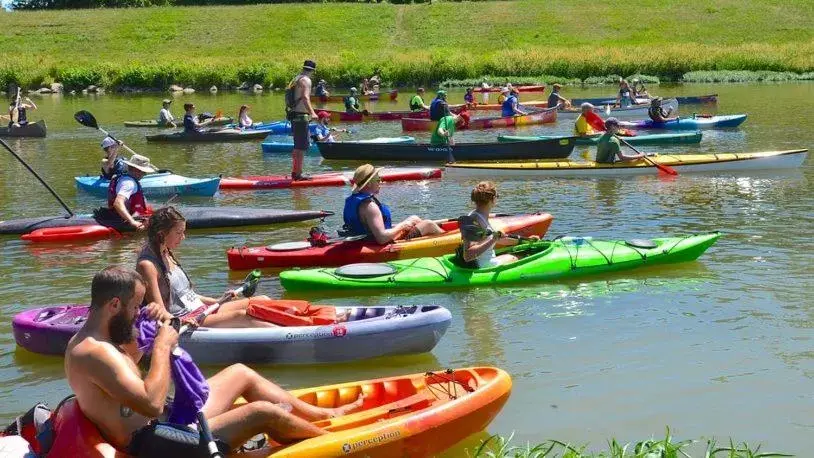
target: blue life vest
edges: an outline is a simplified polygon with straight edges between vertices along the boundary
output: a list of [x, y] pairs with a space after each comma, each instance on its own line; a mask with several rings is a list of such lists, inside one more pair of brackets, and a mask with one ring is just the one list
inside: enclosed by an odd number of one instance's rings
[[560, 99], [558, 93], [554, 92], [552, 92], [549, 96], [547, 102], [547, 106], [548, 108], [552, 108], [556, 106], [560, 103]]
[[372, 233], [368, 229], [362, 222], [359, 216], [359, 208], [361, 204], [371, 199], [378, 205], [382, 214], [384, 225], [386, 229], [392, 228], [391, 212], [388, 206], [378, 201], [372, 194], [364, 193], [354, 193], [346, 198], [343, 213], [345, 236], [363, 235]]
[[440, 98], [436, 97], [430, 104], [430, 120], [437, 121], [449, 114], [448, 105], [446, 101]]
[[110, 181], [114, 176], [126, 174], [127, 170], [127, 166], [124, 161], [121, 157], [117, 157], [111, 170], [109, 174], [105, 172], [104, 168], [101, 169], [101, 177]]
[[183, 119], [184, 131], [190, 133], [200, 132], [200, 128], [196, 124], [193, 115], [185, 114]]
[[517, 96], [511, 95], [502, 103], [502, 117], [509, 117], [514, 116], [515, 112], [513, 108], [513, 104], [517, 102]]

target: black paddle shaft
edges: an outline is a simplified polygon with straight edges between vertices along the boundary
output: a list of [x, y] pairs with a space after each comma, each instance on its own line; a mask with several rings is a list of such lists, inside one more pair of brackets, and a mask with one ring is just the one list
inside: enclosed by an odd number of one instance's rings
[[20, 157], [4, 140], [0, 139], [0, 143], [24, 166], [34, 175], [37, 179], [57, 200], [61, 205], [68, 213], [71, 217], [75, 216], [73, 212], [51, 186], [46, 183], [42, 177], [27, 164], [27, 162]]

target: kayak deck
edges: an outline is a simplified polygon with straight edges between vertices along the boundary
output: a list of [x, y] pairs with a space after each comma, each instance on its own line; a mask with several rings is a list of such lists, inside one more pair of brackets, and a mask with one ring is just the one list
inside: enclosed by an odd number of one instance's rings
[[[317, 174], [312, 175], [310, 180], [292, 180], [290, 176], [284, 175], [253, 176], [239, 177], [229, 177], [221, 179], [220, 190], [242, 190], [275, 189], [317, 187], [338, 186], [347, 186], [353, 183], [353, 171], [342, 171]], [[406, 167], [402, 168], [386, 168], [379, 174], [383, 182], [408, 181], [418, 181], [441, 178], [442, 172], [441, 168], [423, 167]]]

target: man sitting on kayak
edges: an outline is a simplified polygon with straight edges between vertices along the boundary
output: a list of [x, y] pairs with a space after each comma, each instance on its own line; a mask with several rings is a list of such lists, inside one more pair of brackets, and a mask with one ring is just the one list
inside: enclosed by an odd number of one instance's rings
[[195, 105], [191, 103], [185, 103], [184, 106], [185, 114], [183, 119], [184, 133], [200, 133], [202, 130], [203, 123], [200, 123], [195, 113]]
[[634, 161], [643, 158], [644, 154], [626, 155], [622, 153], [619, 139], [615, 136], [619, 128], [619, 122], [616, 118], [612, 117], [605, 120], [606, 132], [598, 139], [596, 158], [596, 163], [607, 163], [611, 164], [618, 161], [625, 162]]
[[555, 83], [552, 87], [552, 91], [548, 98], [547, 108], [552, 108], [561, 104], [566, 108], [571, 106], [571, 101], [561, 96], [559, 92], [562, 87], [560, 84]]
[[381, 179], [378, 175], [383, 168], [376, 168], [369, 164], [364, 164], [356, 169], [354, 176], [354, 183], [351, 195], [346, 198], [343, 211], [344, 227], [343, 236], [370, 235], [379, 245], [384, 245], [403, 237], [407, 239], [445, 232], [437, 224], [414, 215], [395, 225], [392, 225], [391, 212], [388, 206], [380, 202], [376, 197], [380, 190]]
[[423, 97], [425, 90], [423, 87], [419, 87], [415, 95], [411, 98], [409, 106], [412, 112], [420, 112], [425, 111], [431, 108], [425, 104]]
[[169, 109], [172, 102], [172, 100], [168, 99], [164, 99], [162, 102], [162, 107], [159, 112], [157, 122], [159, 126], [163, 126], [175, 128], [176, 126], [174, 117]]
[[123, 161], [127, 166], [127, 173], [115, 176], [111, 179], [108, 189], [107, 211], [97, 214], [98, 219], [119, 219], [128, 224], [138, 231], [146, 230], [146, 225], [135, 218], [145, 215], [148, 211], [145, 197], [139, 181], [148, 173], [156, 173], [157, 169], [151, 165], [149, 158], [139, 155], [134, 155], [129, 159]]
[[[158, 327], [146, 376], [142, 378], [138, 365], [141, 355], [135, 347], [135, 321], [145, 294], [145, 283], [141, 276], [133, 270], [109, 266], [94, 276], [91, 288], [91, 303], [87, 321], [69, 343], [65, 353], [65, 368], [67, 379], [81, 411], [100, 431], [102, 436], [116, 448], [133, 456], [141, 456], [139, 448], [156, 444], [157, 436], [151, 422], [163, 417], [171, 376], [171, 353], [178, 344], [179, 334], [166, 320]], [[364, 400], [363, 395], [351, 403], [332, 409], [313, 406], [295, 397], [242, 364], [235, 364], [219, 372], [207, 380], [209, 391], [202, 411], [214, 436], [225, 443], [230, 450], [234, 450], [259, 433], [267, 433], [276, 441], [283, 443], [319, 436], [328, 433], [311, 422], [344, 415], [361, 407]], [[235, 406], [235, 401], [242, 397], [247, 400], [246, 404]]]
[[432, 100], [429, 108], [430, 114], [430, 119], [434, 121], [438, 121], [443, 117], [449, 115], [450, 111], [446, 100], [447, 96], [447, 92], [444, 90], [438, 90], [437, 93], [436, 98]]
[[127, 172], [127, 165], [124, 159], [118, 156], [118, 152], [122, 142], [106, 136], [101, 143], [101, 147], [105, 153], [105, 157], [102, 161], [101, 174], [102, 178], [109, 180], [113, 179], [114, 176], [123, 175]]
[[502, 117], [507, 117], [518, 116], [527, 114], [526, 112], [518, 108], [519, 104], [517, 95], [518, 95], [517, 89], [512, 89], [506, 99], [502, 104]]
[[345, 108], [347, 113], [357, 113], [361, 112], [361, 109], [357, 95], [357, 89], [351, 86], [349, 95], [345, 97], [344, 102]]
[[674, 120], [679, 118], [677, 117], [670, 117], [670, 115], [673, 111], [672, 107], [668, 108], [666, 112], [662, 106], [662, 97], [657, 97], [652, 99], [650, 108], [648, 110], [648, 114], [651, 120], [657, 123], [662, 123]]
[[586, 101], [585, 103], [581, 104], [581, 114], [576, 120], [574, 130], [576, 136], [583, 137], [588, 137], [596, 134], [597, 132], [589, 122], [587, 118], [591, 112], [593, 114], [594, 106]]

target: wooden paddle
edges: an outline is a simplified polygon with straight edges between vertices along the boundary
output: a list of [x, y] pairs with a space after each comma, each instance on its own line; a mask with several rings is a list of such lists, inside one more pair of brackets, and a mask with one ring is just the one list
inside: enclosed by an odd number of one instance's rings
[[658, 163], [654, 161], [649, 157], [635, 148], [629, 143], [622, 138], [614, 134], [614, 138], [615, 137], [623, 144], [630, 148], [637, 153], [642, 155], [645, 160], [656, 167], [659, 171], [669, 175], [677, 176], [678, 172], [671, 167], [664, 165]]

